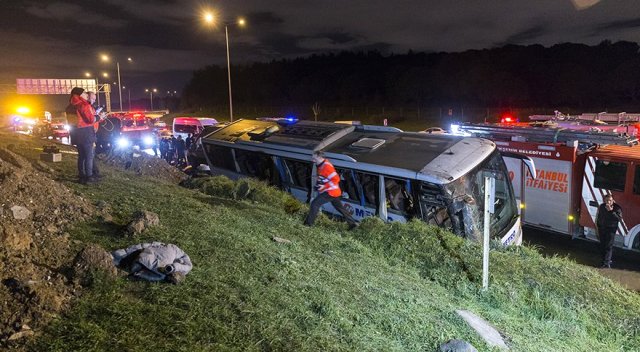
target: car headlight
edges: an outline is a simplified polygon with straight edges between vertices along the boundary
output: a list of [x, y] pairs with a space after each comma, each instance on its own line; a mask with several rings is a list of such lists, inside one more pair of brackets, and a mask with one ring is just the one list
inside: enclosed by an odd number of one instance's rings
[[121, 148], [125, 148], [129, 146], [130, 144], [130, 143], [128, 139], [124, 137], [120, 137], [117, 141], [117, 146]]
[[144, 136], [143, 138], [143, 142], [145, 146], [149, 146], [154, 144], [154, 139], [150, 136]]
[[70, 131], [71, 128], [70, 125], [66, 125], [68, 124], [64, 125], [64, 129], [67, 131]]

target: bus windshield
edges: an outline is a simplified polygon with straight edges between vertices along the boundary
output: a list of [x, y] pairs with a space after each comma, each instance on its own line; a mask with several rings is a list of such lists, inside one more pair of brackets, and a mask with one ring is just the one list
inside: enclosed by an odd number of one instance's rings
[[512, 225], [518, 214], [516, 202], [505, 164], [500, 154], [496, 151], [490, 157], [469, 173], [451, 183], [446, 186], [447, 193], [451, 198], [450, 211], [452, 223], [455, 232], [468, 238], [479, 240], [482, 238], [484, 222], [484, 176], [495, 178], [495, 212], [491, 216], [490, 233], [494, 236], [502, 237]]

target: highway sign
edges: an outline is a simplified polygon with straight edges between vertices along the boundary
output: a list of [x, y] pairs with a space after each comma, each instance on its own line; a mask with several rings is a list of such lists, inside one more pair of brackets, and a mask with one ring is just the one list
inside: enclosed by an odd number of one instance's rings
[[74, 87], [80, 87], [90, 91], [97, 91], [96, 79], [17, 79], [17, 94], [62, 94], [64, 95], [69, 94]]

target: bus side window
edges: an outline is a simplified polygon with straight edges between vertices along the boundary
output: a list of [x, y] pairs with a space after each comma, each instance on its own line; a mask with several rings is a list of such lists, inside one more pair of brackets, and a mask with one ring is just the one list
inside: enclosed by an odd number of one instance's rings
[[385, 190], [387, 206], [390, 210], [406, 214], [412, 213], [413, 205], [413, 200], [407, 187], [407, 180], [394, 179], [385, 177]]
[[379, 179], [377, 175], [366, 174], [357, 172], [357, 178], [362, 188], [365, 202], [365, 205], [377, 208], [378, 200], [378, 189]]
[[336, 169], [336, 170], [340, 176], [340, 187], [343, 192], [342, 194], [342, 198], [350, 199], [356, 202], [360, 203], [360, 198], [356, 182], [354, 178], [355, 174], [352, 170], [346, 169], [340, 169]]
[[594, 187], [615, 191], [623, 192], [625, 188], [625, 184], [627, 168], [627, 164], [626, 163], [601, 160], [596, 160], [596, 169], [594, 175]]
[[635, 194], [640, 194], [640, 165], [638, 165], [637, 167], [636, 165], [634, 177], [633, 192]]
[[217, 167], [231, 171], [236, 172], [235, 164], [233, 158], [230, 148], [212, 145], [207, 145], [206, 151], [211, 162], [213, 166]]
[[284, 162], [291, 178], [292, 185], [296, 187], [301, 189], [308, 190], [311, 182], [311, 163], [286, 159], [283, 159]]
[[235, 149], [236, 160], [240, 168], [240, 173], [277, 185], [279, 184], [279, 175], [272, 158], [268, 155], [263, 153], [247, 151], [239, 149]]

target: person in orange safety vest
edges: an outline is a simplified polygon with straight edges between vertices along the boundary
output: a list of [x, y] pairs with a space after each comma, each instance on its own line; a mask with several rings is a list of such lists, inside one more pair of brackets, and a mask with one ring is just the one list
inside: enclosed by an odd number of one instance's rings
[[350, 229], [357, 227], [357, 223], [344, 207], [341, 201], [342, 192], [339, 185], [340, 177], [337, 173], [334, 167], [324, 156], [322, 152], [317, 151], [312, 154], [312, 161], [317, 165], [317, 173], [316, 188], [319, 194], [311, 203], [309, 213], [306, 218], [304, 224], [308, 226], [312, 226], [320, 209], [323, 204], [330, 202], [336, 210], [340, 212], [348, 223]]

